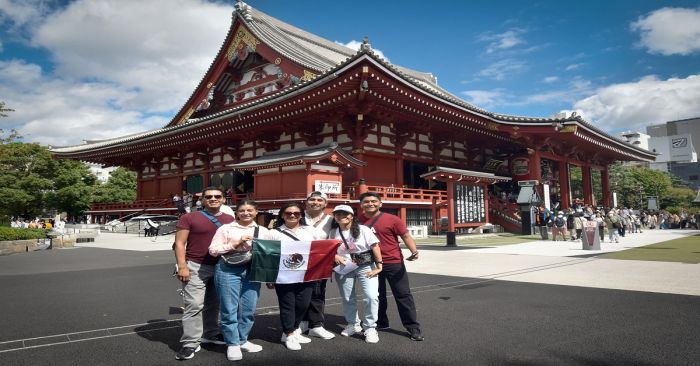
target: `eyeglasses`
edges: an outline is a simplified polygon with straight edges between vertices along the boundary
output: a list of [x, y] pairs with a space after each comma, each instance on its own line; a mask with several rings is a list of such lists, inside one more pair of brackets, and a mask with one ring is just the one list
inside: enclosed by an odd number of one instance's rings
[[289, 217], [296, 216], [301, 216], [301, 212], [297, 212], [299, 211], [295, 212], [284, 212], [284, 215]]
[[224, 196], [220, 195], [205, 195], [204, 198], [208, 200], [212, 199], [213, 198], [218, 200], [222, 198]]

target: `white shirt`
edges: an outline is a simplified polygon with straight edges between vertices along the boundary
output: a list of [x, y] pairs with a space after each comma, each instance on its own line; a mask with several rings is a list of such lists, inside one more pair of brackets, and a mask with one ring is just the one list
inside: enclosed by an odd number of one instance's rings
[[305, 218], [307, 225], [312, 226], [324, 232], [325, 236], [320, 239], [324, 239], [328, 238], [330, 230], [330, 226], [333, 219], [332, 215], [323, 213], [319, 216], [323, 216], [318, 222], [314, 223], [314, 219], [307, 214], [306, 214]]
[[[379, 244], [379, 240], [369, 227], [360, 224], [360, 234], [357, 238], [353, 238], [350, 232], [350, 230], [342, 231], [342, 234], [348, 244], [349, 250], [346, 248], [345, 243], [341, 243], [337, 252], [338, 255], [350, 260], [350, 253], [359, 253], [369, 251], [373, 245]], [[340, 228], [335, 228], [331, 233], [331, 239], [340, 239], [342, 240], [339, 232]]]
[[270, 240], [291, 241], [295, 241], [291, 237], [279, 231], [281, 230], [288, 233], [294, 236], [300, 241], [309, 241], [325, 239], [326, 235], [322, 230], [312, 227], [314, 226], [302, 225], [298, 226], [295, 231], [291, 229], [286, 226], [287, 225], [283, 225], [278, 228], [269, 230], [268, 237]]

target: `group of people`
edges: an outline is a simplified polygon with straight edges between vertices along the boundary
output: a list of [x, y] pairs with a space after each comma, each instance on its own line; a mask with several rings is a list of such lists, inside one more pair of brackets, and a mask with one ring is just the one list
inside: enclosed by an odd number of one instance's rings
[[53, 229], [59, 232], [63, 230], [65, 226], [65, 222], [62, 220], [57, 220], [52, 219], [44, 220], [37, 218], [33, 220], [29, 220], [18, 218], [13, 218], [10, 222], [10, 227], [14, 228], [35, 229], [45, 229], [49, 230]]
[[[419, 255], [415, 242], [402, 220], [395, 216], [381, 211], [382, 203], [379, 194], [368, 191], [359, 197], [361, 212], [356, 213], [351, 206], [343, 204], [334, 207], [331, 214], [325, 213], [329, 198], [322, 192], [310, 192], [305, 202], [288, 202], [283, 204], [271, 228], [257, 224], [258, 204], [250, 199], [237, 202], [233, 216], [220, 211], [226, 197], [219, 188], [208, 187], [202, 193], [202, 211], [183, 214], [178, 221], [174, 248], [177, 261], [177, 277], [183, 284], [184, 303], [182, 347], [176, 355], [177, 360], [191, 359], [204, 343], [226, 344], [226, 357], [232, 361], [242, 360], [243, 352], [260, 352], [263, 346], [249, 341], [261, 284], [249, 279], [250, 263], [234, 264], [222, 257], [244, 256], [251, 251], [253, 238], [289, 241], [337, 240], [338, 247], [334, 260], [334, 276], [341, 296], [346, 324], [339, 335], [344, 336], [362, 335], [367, 343], [378, 343], [378, 330], [389, 328], [386, 282], [391, 288], [403, 326], [411, 340], [420, 341], [424, 339], [419, 322], [399, 241], [399, 236], [412, 254], [405, 260], [417, 260]], [[329, 340], [337, 336], [326, 328], [324, 312], [327, 279], [309, 282], [265, 284], [277, 293], [281, 327], [280, 341], [288, 350], [297, 351], [313, 337]], [[360, 316], [357, 306], [358, 296], [357, 286], [362, 295], [364, 313]]]
[[608, 241], [618, 243], [621, 237], [625, 237], [629, 233], [641, 233], [642, 229], [697, 228], [700, 220], [700, 212], [690, 216], [686, 211], [681, 211], [681, 215], [659, 212], [629, 209], [625, 207], [606, 210], [601, 208], [594, 210], [589, 204], [581, 207], [554, 212], [539, 206], [535, 224], [551, 228], [552, 238], [555, 242], [560, 235], [566, 242], [568, 234], [571, 241], [580, 240], [584, 226], [586, 221], [596, 221], [601, 242], [605, 242], [605, 232], [608, 232]]

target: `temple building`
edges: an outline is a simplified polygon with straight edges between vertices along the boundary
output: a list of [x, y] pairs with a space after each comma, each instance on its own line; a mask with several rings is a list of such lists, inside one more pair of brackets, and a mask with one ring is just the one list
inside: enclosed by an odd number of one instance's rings
[[[184, 105], [164, 128], [70, 147], [52, 148], [54, 156], [113, 166], [124, 166], [138, 173], [137, 201], [130, 204], [95, 204], [89, 212], [96, 223], [144, 209], [172, 209], [171, 195], [197, 192], [206, 186], [218, 186], [229, 192], [233, 201], [245, 197], [257, 200], [263, 209], [276, 209], [286, 200], [302, 200], [310, 190], [322, 190], [329, 195], [329, 209], [340, 203], [356, 204], [358, 195], [368, 190], [382, 194], [385, 211], [396, 213], [410, 225], [427, 225], [435, 229], [449, 208], [463, 228], [491, 222], [517, 232], [519, 223], [508, 210], [508, 201], [517, 195], [520, 181], [531, 181], [536, 192], [552, 205], [567, 209], [577, 202], [610, 207], [608, 165], [616, 161], [653, 161], [656, 155], [611, 136], [576, 115], [552, 118], [541, 118], [504, 115], [478, 108], [441, 88], [433, 75], [392, 64], [377, 56], [366, 38], [359, 50], [350, 49], [280, 21], [245, 4], [237, 2], [228, 35], [203, 78]], [[449, 206], [455, 198], [462, 203]]]

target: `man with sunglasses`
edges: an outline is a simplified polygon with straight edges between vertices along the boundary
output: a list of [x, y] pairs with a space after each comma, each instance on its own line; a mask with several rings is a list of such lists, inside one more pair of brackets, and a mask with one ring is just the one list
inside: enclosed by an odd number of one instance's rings
[[203, 210], [182, 215], [176, 224], [175, 253], [178, 268], [177, 277], [183, 284], [183, 290], [185, 306], [182, 318], [183, 333], [181, 339], [183, 346], [176, 355], [176, 359], [185, 360], [193, 358], [195, 353], [201, 349], [200, 344], [204, 343], [225, 344], [218, 325], [219, 304], [213, 281], [217, 259], [209, 254], [208, 249], [215, 233], [219, 226], [233, 222], [235, 217], [219, 211], [224, 200], [223, 193], [219, 188], [207, 187], [202, 193]]
[[[324, 328], [324, 319], [325, 298], [327, 279], [315, 281], [312, 293], [311, 301], [308, 309], [304, 316], [303, 320], [300, 324], [300, 329], [303, 334], [308, 331], [308, 335], [324, 339], [331, 339], [336, 336]], [[326, 214], [324, 211], [328, 203], [326, 194], [319, 191], [314, 191], [309, 194], [306, 200], [305, 207], [305, 220], [307, 224], [321, 230], [325, 235], [323, 239], [327, 238], [330, 231], [333, 219], [332, 215]]]
[[397, 216], [381, 212], [382, 202], [379, 194], [372, 192], [365, 192], [358, 197], [364, 214], [357, 217], [363, 225], [370, 227], [380, 241], [379, 245], [381, 252], [383, 265], [382, 270], [379, 274], [379, 307], [377, 325], [377, 329], [389, 329], [389, 322], [387, 314], [387, 306], [386, 282], [388, 282], [395, 300], [402, 323], [406, 329], [411, 340], [418, 341], [424, 341], [417, 315], [414, 299], [411, 293], [409, 280], [398, 239], [399, 236], [412, 254], [405, 260], [412, 261], [418, 259], [418, 251], [414, 240], [403, 221]]

